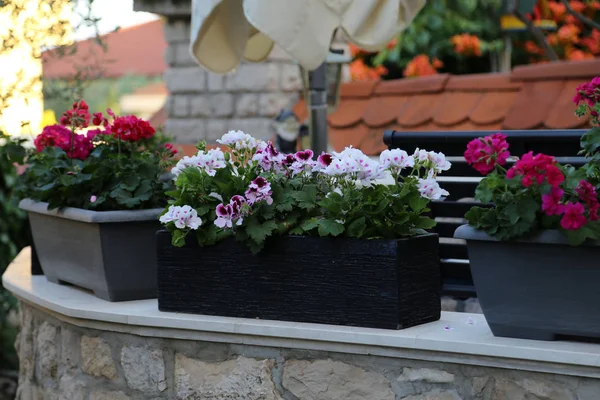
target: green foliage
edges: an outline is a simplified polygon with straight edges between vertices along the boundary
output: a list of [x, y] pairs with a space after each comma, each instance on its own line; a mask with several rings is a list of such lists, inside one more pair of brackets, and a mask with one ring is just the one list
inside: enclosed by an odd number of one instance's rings
[[[0, 132], [0, 276], [8, 265], [21, 249], [28, 244], [28, 226], [25, 213], [18, 208], [18, 201], [14, 194], [14, 187], [17, 177], [17, 168], [15, 164], [22, 164], [26, 152], [22, 140], [9, 137]], [[17, 311], [17, 301], [11, 294], [0, 285], [0, 364], [5, 368], [16, 369], [17, 361], [16, 353], [13, 346], [17, 330], [8, 322], [8, 315]]]
[[[278, 167], [265, 169], [255, 157], [256, 147], [237, 148], [230, 145], [230, 153], [222, 153], [218, 150], [205, 151], [205, 145], [201, 142], [196, 160], [183, 160], [178, 164], [174, 190], [166, 193], [172, 199], [161, 220], [172, 234], [172, 245], [183, 246], [189, 235], [194, 235], [199, 245], [208, 246], [230, 236], [245, 244], [255, 253], [262, 249], [269, 237], [281, 235], [341, 236], [365, 239], [385, 238], [392, 239], [421, 234], [435, 226], [435, 221], [425, 215], [430, 211], [427, 207], [430, 199], [423, 197], [419, 189], [420, 177], [435, 177], [433, 160], [416, 161], [415, 167], [407, 168], [406, 173], [400, 174], [400, 167], [384, 167], [373, 161], [367, 161], [367, 157], [356, 149], [349, 149], [349, 154], [334, 157], [356, 157], [355, 163], [360, 159], [365, 168], [380, 171], [382, 167], [389, 175], [388, 183], [376, 183], [365, 178], [360, 178], [357, 172], [339, 175], [311, 171], [312, 165], [307, 163], [308, 169], [293, 170], [290, 164], [280, 163]], [[233, 205], [233, 196], [244, 196], [257, 177], [264, 178], [269, 184], [269, 198], [252, 202], [246, 199], [234, 218], [226, 219], [217, 217], [217, 206], [224, 213], [225, 208]], [[187, 206], [191, 207], [193, 216], [201, 219], [200, 226], [193, 227], [180, 223], [179, 228], [175, 224], [175, 213]], [[210, 172], [196, 165], [202, 165], [208, 158], [220, 166]], [[280, 160], [286, 160], [285, 155], [281, 155]], [[405, 157], [413, 159], [404, 152]]]
[[59, 147], [47, 147], [38, 153], [31, 151], [27, 160], [29, 166], [19, 179], [16, 187], [17, 193], [21, 198], [30, 198], [37, 201], [49, 203], [49, 209], [72, 207], [99, 211], [154, 208], [164, 206], [166, 199], [164, 192], [172, 188], [170, 181], [164, 178], [164, 169], [169, 163], [170, 152], [164, 148], [166, 138], [158, 136], [136, 142], [123, 142], [109, 135], [97, 135], [94, 139], [94, 149], [85, 160], [72, 159]]
[[[399, 35], [395, 46], [390, 49], [385, 49], [374, 55], [368, 56], [368, 64], [385, 66], [389, 72], [385, 79], [394, 79], [402, 77], [402, 71], [411, 59], [420, 54], [424, 54], [440, 59], [444, 65], [441, 72], [450, 72], [455, 74], [488, 72], [491, 70], [490, 57], [485, 56], [491, 53], [497, 54], [503, 49], [503, 45], [500, 34], [499, 20], [501, 0], [470, 0], [466, 1], [444, 0], [429, 1], [410, 25]], [[483, 57], [464, 56], [456, 53], [450, 40], [455, 35], [465, 33], [476, 35], [480, 41], [480, 46]]]

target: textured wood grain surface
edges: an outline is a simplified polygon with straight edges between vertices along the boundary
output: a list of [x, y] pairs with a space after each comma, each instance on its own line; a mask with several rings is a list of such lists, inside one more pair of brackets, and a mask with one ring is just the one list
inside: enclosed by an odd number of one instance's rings
[[275, 238], [268, 242], [264, 251], [255, 256], [242, 245], [230, 239], [213, 246], [201, 248], [191, 240], [182, 249], [170, 245], [170, 233], [163, 231], [158, 233], [158, 301], [160, 310], [200, 314], [394, 329], [400, 329], [440, 319], [440, 276], [437, 235], [429, 235], [396, 241], [392, 240], [364, 240], [340, 238], [294, 237], [290, 236]]

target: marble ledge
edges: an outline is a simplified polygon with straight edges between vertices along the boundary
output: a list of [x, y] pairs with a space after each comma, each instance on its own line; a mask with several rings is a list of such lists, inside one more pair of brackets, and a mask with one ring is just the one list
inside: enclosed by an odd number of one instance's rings
[[482, 314], [443, 312], [439, 321], [399, 331], [302, 323], [158, 312], [157, 299], [114, 303], [98, 299], [89, 293], [73, 287], [53, 284], [43, 276], [32, 276], [30, 272], [30, 249], [24, 249], [8, 268], [2, 278], [4, 287], [22, 300], [61, 320], [80, 326], [102, 330], [129, 333], [142, 336], [291, 348], [414, 359], [523, 370], [600, 378], [600, 344], [561, 341], [549, 342], [493, 337]]

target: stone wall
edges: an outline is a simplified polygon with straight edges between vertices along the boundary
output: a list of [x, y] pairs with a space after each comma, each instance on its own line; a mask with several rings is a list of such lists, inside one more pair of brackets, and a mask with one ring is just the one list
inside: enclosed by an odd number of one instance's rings
[[165, 56], [168, 67], [164, 77], [167, 88], [170, 94], [165, 105], [167, 119], [165, 128], [168, 133], [175, 136], [179, 143], [194, 143], [202, 139], [213, 142], [229, 130], [240, 129], [263, 139], [270, 138], [269, 127], [270, 122], [282, 108], [291, 108], [298, 100], [302, 87], [299, 68], [283, 50], [275, 48], [267, 61], [260, 63], [241, 63], [235, 72], [224, 75], [209, 73], [197, 64], [189, 53], [190, 27], [189, 18], [167, 18], [163, 28], [168, 45]]
[[580, 377], [394, 358], [243, 345], [151, 338], [119, 333], [80, 328], [57, 320], [23, 303], [22, 312], [22, 328], [17, 343], [21, 363], [18, 399], [115, 400], [141, 399], [230, 400], [338, 400], [468, 400], [597, 400], [600, 396], [600, 380]]

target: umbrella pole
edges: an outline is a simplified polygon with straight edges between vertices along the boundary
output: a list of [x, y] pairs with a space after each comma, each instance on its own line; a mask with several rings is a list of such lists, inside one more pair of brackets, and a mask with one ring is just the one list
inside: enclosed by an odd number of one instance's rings
[[311, 140], [311, 147], [315, 155], [319, 155], [323, 152], [328, 152], [328, 133], [327, 116], [328, 110], [326, 86], [326, 64], [324, 63], [314, 70], [308, 72], [308, 89], [310, 101], [310, 121], [309, 132]]

